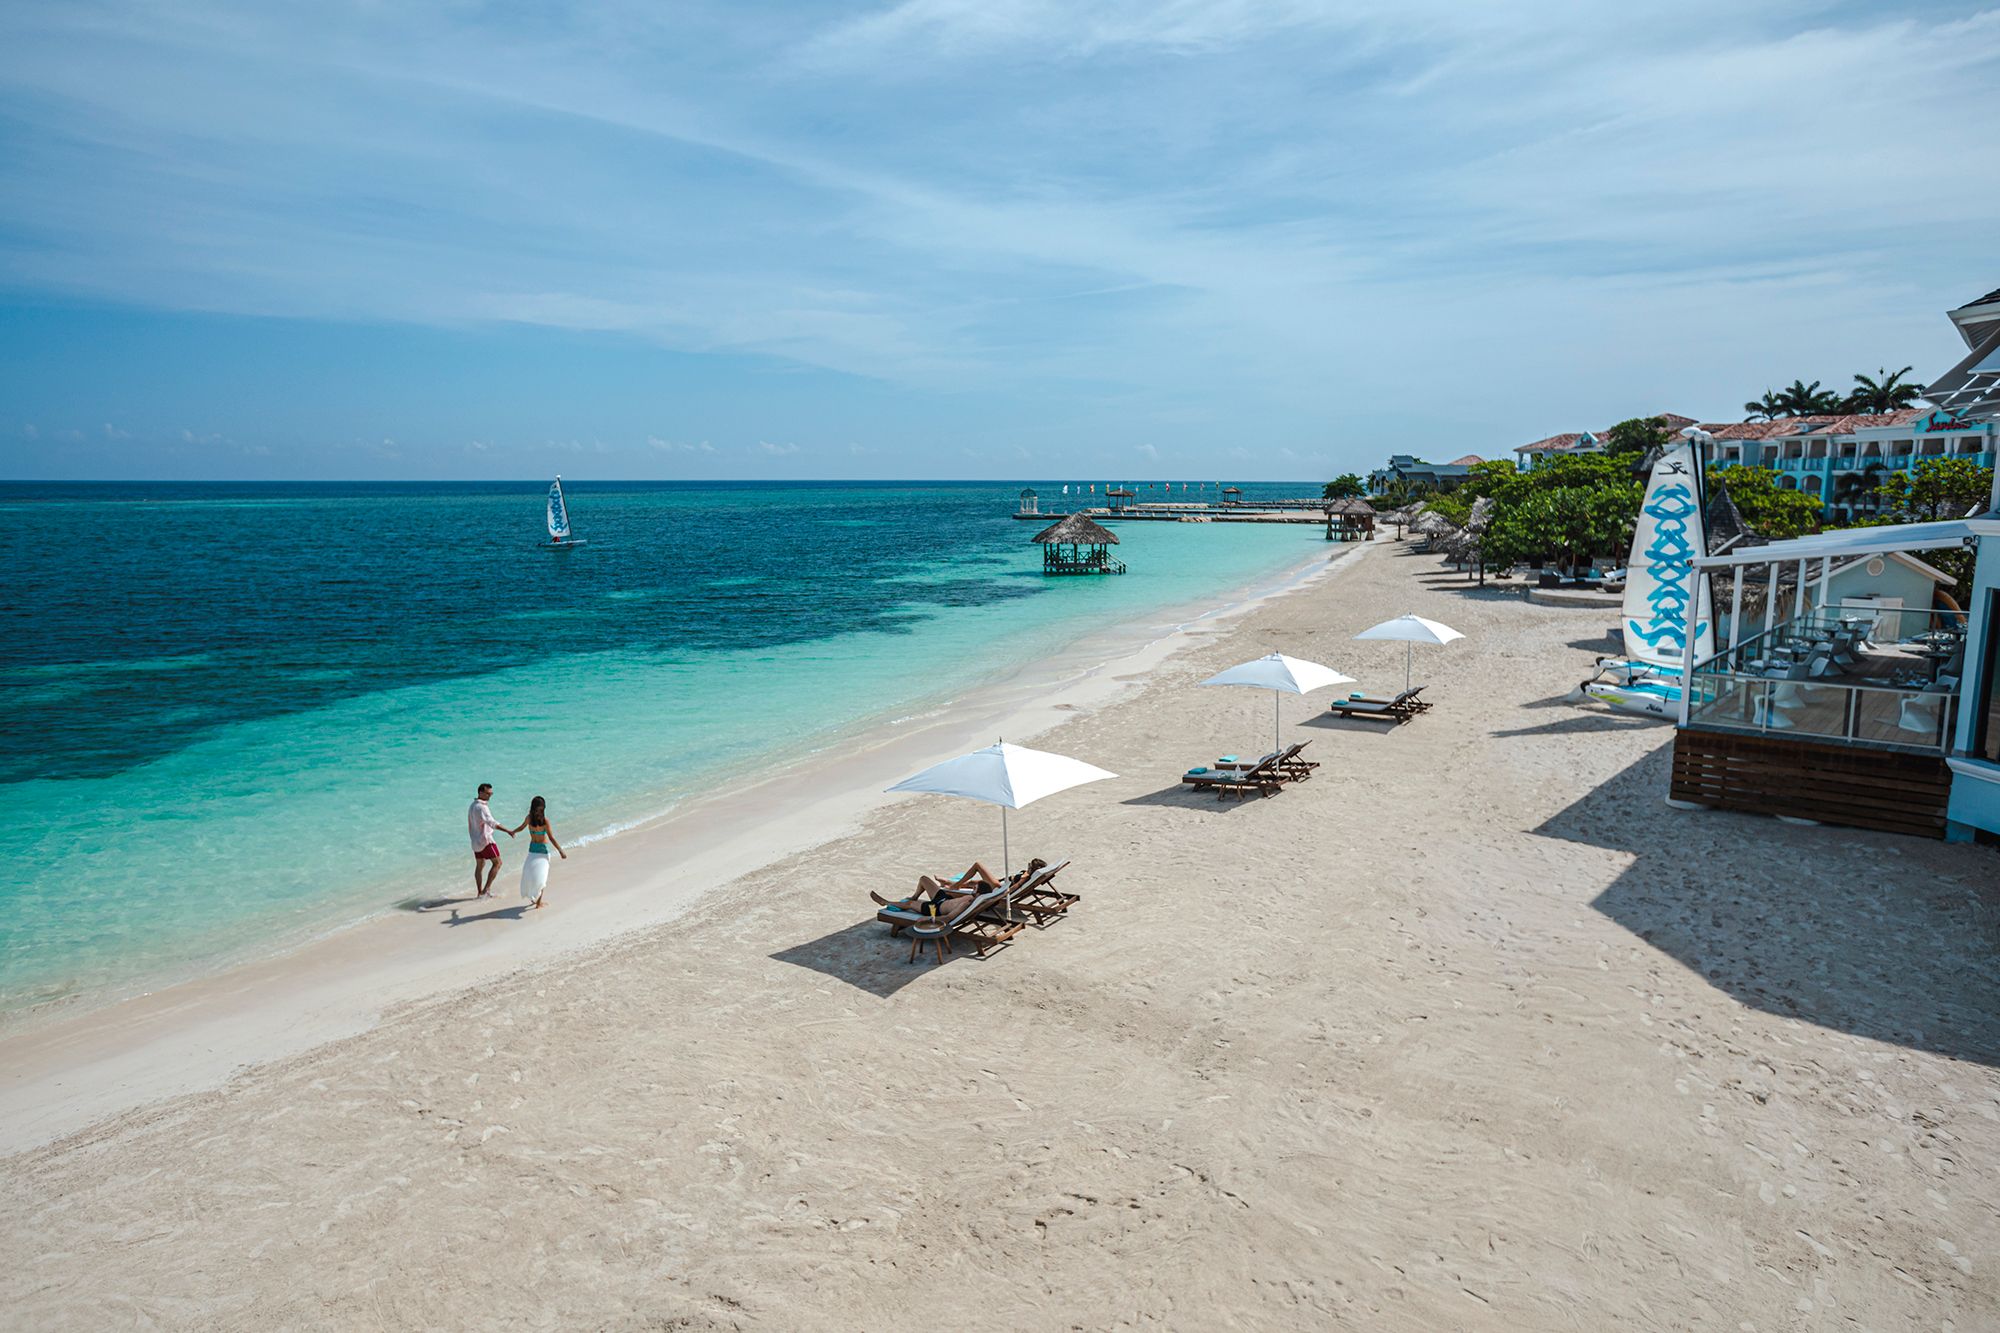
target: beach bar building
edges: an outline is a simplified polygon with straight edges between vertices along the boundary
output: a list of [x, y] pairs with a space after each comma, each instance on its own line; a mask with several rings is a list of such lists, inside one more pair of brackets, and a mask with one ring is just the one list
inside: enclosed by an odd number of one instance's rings
[[1080, 512], [1067, 517], [1038, 533], [1032, 540], [1043, 548], [1043, 574], [1048, 575], [1091, 575], [1122, 574], [1127, 571], [1125, 565], [1109, 555], [1108, 547], [1119, 543], [1119, 538], [1105, 527]]
[[[1695, 559], [1697, 573], [1732, 572], [1727, 646], [1698, 661], [1689, 638], [1672, 768], [1671, 799], [1681, 803], [1960, 840], [2000, 840], [2000, 484], [1980, 512], [1946, 520], [1834, 530], [1762, 545], [1738, 545]], [[1965, 358], [1925, 392], [1936, 409], [1917, 418], [1917, 434], [1978, 441], [1989, 438], [2000, 415], [2000, 290], [1950, 313], [1969, 351]], [[1969, 552], [1972, 577], [1920, 606], [1912, 596], [1843, 596], [1843, 579], [1911, 572], [1934, 588], [1948, 584], [1934, 564], [1940, 552]], [[1762, 582], [1761, 617], [1746, 610], [1745, 585]]]
[[[1697, 572], [1734, 572], [1730, 641], [1710, 658], [1689, 662], [1674, 752], [1670, 795], [1676, 802], [1958, 840], [2000, 833], [2000, 672], [1995, 666], [2000, 622], [2000, 513], [1964, 519], [1840, 530], [1697, 558]], [[1975, 577], [1963, 609], [1885, 606], [1880, 599], [1833, 599], [1836, 571], [1859, 562], [1969, 547], [1975, 553]], [[1744, 587], [1755, 580], [1765, 585], [1761, 622], [1741, 610]]]

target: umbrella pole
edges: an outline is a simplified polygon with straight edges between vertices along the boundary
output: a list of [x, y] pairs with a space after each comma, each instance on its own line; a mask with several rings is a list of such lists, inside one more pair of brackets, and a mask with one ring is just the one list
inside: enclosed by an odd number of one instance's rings
[[1282, 749], [1280, 725], [1280, 691], [1273, 690], [1274, 712], [1274, 743], [1273, 750], [1274, 754]]
[[[1007, 807], [1002, 804], [1003, 844], [1003, 880], [1011, 878], [1007, 825]], [[1005, 898], [1006, 916], [1009, 923], [1013, 922], [1012, 897], [1010, 892]]]
[[1406, 692], [1410, 688], [1412, 675], [1413, 642], [1406, 642]]

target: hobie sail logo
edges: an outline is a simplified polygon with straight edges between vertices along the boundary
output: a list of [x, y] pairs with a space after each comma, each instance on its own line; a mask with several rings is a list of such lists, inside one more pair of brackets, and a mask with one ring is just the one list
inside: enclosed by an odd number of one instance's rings
[[[1648, 615], [1645, 621], [1627, 618], [1626, 633], [1659, 656], [1682, 657], [1686, 649], [1690, 603], [1695, 599], [1692, 560], [1698, 552], [1695, 539], [1700, 535], [1699, 508], [1689, 481], [1661, 481], [1661, 476], [1687, 477], [1689, 468], [1679, 460], [1664, 460], [1641, 512], [1651, 523], [1650, 540], [1639, 554], [1651, 585], [1643, 596]], [[1706, 623], [1696, 624], [1697, 638], [1707, 632]]]

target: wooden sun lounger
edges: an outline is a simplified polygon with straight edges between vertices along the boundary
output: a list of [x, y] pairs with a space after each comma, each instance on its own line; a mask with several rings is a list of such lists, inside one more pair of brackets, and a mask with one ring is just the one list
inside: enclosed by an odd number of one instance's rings
[[1277, 768], [1278, 756], [1272, 755], [1247, 769], [1216, 769], [1201, 773], [1188, 772], [1183, 775], [1183, 783], [1198, 789], [1213, 789], [1219, 800], [1231, 793], [1239, 797], [1253, 791], [1263, 796], [1282, 789], [1288, 779]]
[[1399, 724], [1432, 707], [1429, 703], [1418, 698], [1425, 686], [1415, 686], [1387, 700], [1365, 697], [1336, 701], [1329, 708], [1329, 713], [1349, 717], [1386, 718]]
[[1305, 746], [1311, 743], [1307, 740], [1295, 743], [1283, 751], [1268, 755], [1255, 763], [1218, 764], [1217, 771], [1240, 770], [1249, 771], [1267, 764], [1285, 781], [1302, 781], [1310, 778], [1312, 770], [1320, 765], [1315, 761], [1305, 761], [1300, 756]]
[[983, 915], [1003, 900], [1007, 886], [992, 888], [961, 901], [948, 915], [934, 918], [927, 913], [901, 908], [886, 908], [877, 914], [877, 919], [889, 921], [896, 928], [908, 928], [912, 938], [909, 962], [914, 962], [921, 948], [929, 943], [935, 950], [937, 962], [943, 963], [953, 933], [966, 934], [978, 942], [976, 953], [982, 956], [991, 948], [1008, 940], [1025, 928], [1025, 922], [994, 922]]
[[1032, 876], [1019, 879], [1017, 886], [1007, 891], [997, 903], [987, 909], [986, 916], [1006, 920], [1010, 907], [1016, 916], [1027, 915], [1034, 925], [1061, 916], [1080, 899], [1079, 895], [1055, 889], [1051, 882], [1070, 862], [1065, 860], [1043, 868]]

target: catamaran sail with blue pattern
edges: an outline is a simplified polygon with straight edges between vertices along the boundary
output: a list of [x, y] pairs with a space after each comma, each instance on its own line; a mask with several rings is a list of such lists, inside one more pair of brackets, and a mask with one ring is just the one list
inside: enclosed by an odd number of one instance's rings
[[571, 532], [559, 475], [552, 484], [548, 494], [547, 509], [547, 527], [550, 539], [558, 541], [567, 539]]
[[1714, 654], [1714, 625], [1705, 576], [1696, 575], [1692, 561], [1706, 551], [1706, 534], [1697, 469], [1701, 466], [1692, 442], [1666, 451], [1654, 465], [1637, 521], [1622, 610], [1622, 623], [1627, 657], [1657, 667], [1681, 669], [1690, 632], [1695, 636], [1695, 660], [1702, 660]]
[[1708, 576], [1694, 570], [1693, 560], [1707, 551], [1700, 454], [1692, 441], [1665, 452], [1653, 467], [1636, 524], [1622, 605], [1621, 626], [1626, 656], [1597, 658], [1597, 673], [1581, 687], [1585, 694], [1620, 710], [1665, 718], [1677, 715], [1681, 700], [1681, 674], [1691, 633], [1697, 663], [1714, 654], [1714, 628]]

